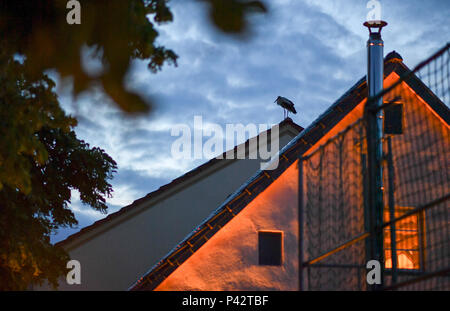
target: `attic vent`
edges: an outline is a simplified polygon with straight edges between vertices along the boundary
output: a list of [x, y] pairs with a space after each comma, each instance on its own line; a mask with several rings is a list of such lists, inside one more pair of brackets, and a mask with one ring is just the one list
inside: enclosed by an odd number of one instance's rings
[[259, 253], [259, 265], [265, 265], [280, 266], [282, 263], [282, 252], [283, 248], [282, 244], [282, 237], [283, 235], [281, 231], [275, 232], [261, 231], [258, 233]]
[[384, 133], [387, 134], [391, 134], [395, 135], [402, 134], [403, 132], [403, 106], [401, 103], [397, 103], [391, 105], [384, 108]]

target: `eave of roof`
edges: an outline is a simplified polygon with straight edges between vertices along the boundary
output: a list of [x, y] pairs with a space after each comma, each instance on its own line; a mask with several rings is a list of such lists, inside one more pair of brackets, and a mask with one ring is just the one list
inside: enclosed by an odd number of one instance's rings
[[[253, 176], [235, 192], [218, 208], [163, 258], [138, 280], [128, 290], [153, 290], [197, 250], [262, 192], [304, 153], [339, 122], [363, 100], [367, 97], [367, 90], [366, 77], [364, 76], [321, 115], [280, 151], [280, 161], [278, 166], [275, 170], [267, 171], [259, 171]], [[425, 100], [436, 113], [448, 124], [450, 119], [450, 110], [420, 79], [413, 75], [406, 82], [421, 98]], [[393, 62], [385, 58], [384, 71], [385, 77], [395, 72], [401, 77], [411, 71], [403, 62]]]
[[[106, 217], [97, 221], [90, 225], [83, 228], [79, 231], [69, 236], [65, 239], [55, 244], [57, 246], [65, 246], [79, 238], [85, 234], [99, 227], [104, 224], [108, 223], [122, 215], [134, 210], [138, 206], [151, 200], [161, 195], [167, 191], [172, 189], [176, 186], [190, 180], [223, 160], [230, 151], [225, 151], [222, 155], [222, 160], [217, 157], [212, 159], [173, 180], [169, 183], [162, 186], [153, 192], [149, 193], [145, 196], [134, 201], [129, 205], [122, 208], [116, 212], [110, 214]], [[297, 124], [290, 118], [287, 118], [279, 123], [279, 129], [291, 127], [298, 132], [302, 132], [303, 128]], [[244, 143], [246, 149], [249, 145], [250, 139]], [[238, 146], [234, 146], [233, 152], [237, 152]], [[267, 132], [267, 137], [270, 137], [271, 128]]]

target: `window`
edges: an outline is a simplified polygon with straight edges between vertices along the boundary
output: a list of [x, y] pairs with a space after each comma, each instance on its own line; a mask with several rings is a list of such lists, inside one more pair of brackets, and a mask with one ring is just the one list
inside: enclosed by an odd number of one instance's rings
[[[417, 270], [423, 269], [425, 243], [424, 230], [424, 212], [419, 212], [421, 213], [411, 215], [395, 223], [397, 265], [398, 269]], [[392, 268], [392, 250], [390, 229], [390, 225], [384, 229], [385, 266], [388, 270]], [[396, 207], [394, 216], [396, 218], [413, 209], [412, 208], [404, 207]], [[389, 209], [385, 208], [384, 213], [385, 222], [389, 222]]]
[[259, 265], [268, 265], [281, 266], [282, 262], [283, 242], [282, 244], [283, 237], [283, 233], [278, 231], [279, 232], [267, 231], [260, 231], [258, 235], [259, 253]]

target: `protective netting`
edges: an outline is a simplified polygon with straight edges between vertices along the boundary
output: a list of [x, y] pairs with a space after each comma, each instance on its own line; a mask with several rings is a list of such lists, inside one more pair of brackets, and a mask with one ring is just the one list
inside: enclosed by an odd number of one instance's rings
[[304, 193], [304, 248], [304, 261], [310, 263], [306, 269], [305, 284], [309, 290], [322, 290], [364, 288], [364, 272], [360, 267], [364, 267], [365, 253], [364, 243], [357, 243], [316, 262], [319, 257], [364, 233], [363, 186], [363, 180], [364, 142], [363, 138], [364, 128], [362, 120], [360, 120], [329, 141], [315, 152], [303, 159]]
[[[450, 140], [449, 117], [450, 84], [449, 80], [450, 46], [448, 45], [415, 68], [412, 72], [408, 71], [389, 87], [381, 92], [384, 101], [383, 170], [383, 195], [384, 205], [382, 227], [374, 231], [367, 225], [371, 223], [367, 218], [371, 207], [367, 202], [367, 191], [370, 184], [367, 180], [367, 157], [365, 120], [361, 119], [321, 145], [316, 151], [302, 158], [303, 197], [301, 207], [303, 216], [302, 273], [304, 288], [310, 290], [364, 290], [369, 288], [366, 279], [366, 263], [372, 259], [380, 260], [383, 271], [382, 289], [450, 290], [450, 220], [449, 216], [450, 202]], [[369, 258], [371, 244], [369, 240], [374, 237], [376, 231], [383, 241], [383, 258]]]
[[423, 83], [425, 83], [430, 90], [444, 103], [449, 104], [450, 100], [450, 43], [446, 43], [448, 44], [428, 59], [417, 66], [413, 71]]
[[[385, 203], [384, 222], [400, 217], [407, 213], [411, 215], [384, 227], [384, 239], [386, 270], [384, 286], [402, 289], [439, 290], [450, 289], [450, 221], [449, 214], [450, 202], [449, 198], [450, 190], [450, 132], [448, 122], [448, 113], [450, 82], [449, 76], [450, 50], [448, 46], [422, 64], [411, 74], [400, 80], [401, 82], [384, 95], [384, 101], [402, 106], [402, 123], [403, 130], [401, 134], [384, 135], [383, 147], [386, 158], [384, 162], [384, 199]], [[391, 242], [391, 232], [395, 237], [395, 243]], [[418, 77], [426, 86], [421, 85], [417, 81]], [[393, 208], [391, 214], [389, 210], [390, 204]], [[393, 261], [393, 252], [396, 256]]]

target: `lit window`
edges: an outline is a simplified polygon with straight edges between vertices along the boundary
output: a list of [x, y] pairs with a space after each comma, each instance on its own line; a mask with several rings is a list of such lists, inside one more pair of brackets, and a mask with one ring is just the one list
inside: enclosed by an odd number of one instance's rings
[[259, 253], [259, 265], [271, 265], [280, 266], [282, 263], [282, 253], [283, 249], [282, 240], [282, 232], [276, 232], [260, 231], [258, 235]]
[[[414, 269], [419, 270], [423, 261], [425, 241], [423, 236], [424, 216], [423, 212], [409, 216], [395, 223], [396, 246], [397, 266], [398, 269]], [[385, 266], [388, 270], [392, 268], [392, 249], [390, 232], [391, 228], [389, 226], [384, 229]], [[413, 208], [401, 207], [396, 207], [394, 215], [396, 219]], [[386, 223], [390, 221], [389, 209], [384, 209], [384, 217]]]

